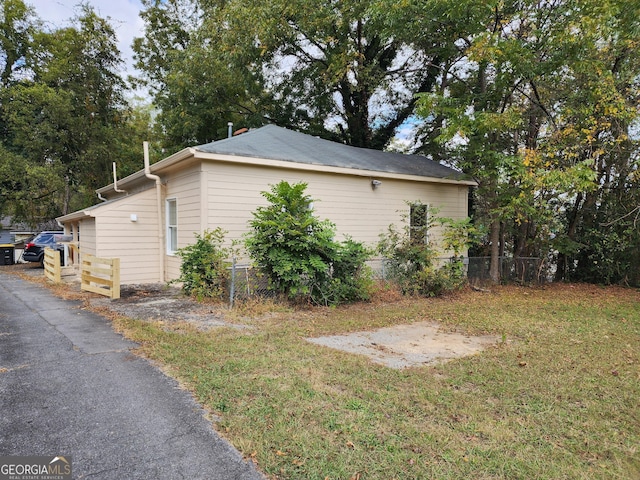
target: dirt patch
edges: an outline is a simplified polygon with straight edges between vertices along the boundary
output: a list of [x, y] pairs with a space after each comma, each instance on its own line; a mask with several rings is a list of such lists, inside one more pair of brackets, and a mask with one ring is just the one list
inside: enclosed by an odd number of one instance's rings
[[89, 299], [89, 305], [97, 307], [106, 308], [118, 314], [132, 318], [143, 320], [169, 322], [186, 322], [191, 323], [202, 329], [207, 329], [215, 327], [249, 328], [248, 326], [229, 323], [225, 319], [222, 306], [218, 304], [201, 303], [182, 294], [179, 288], [158, 284], [141, 284], [121, 286], [121, 299], [111, 300], [105, 297], [93, 297]]
[[373, 361], [394, 368], [400, 369], [412, 366], [417, 366], [442, 362], [448, 360], [478, 353], [489, 346], [497, 343], [499, 338], [495, 336], [471, 336], [458, 333], [440, 332], [437, 324], [429, 322], [383, 328], [372, 332], [359, 332], [346, 335], [332, 336], [306, 339], [313, 343], [353, 353], [366, 355]]

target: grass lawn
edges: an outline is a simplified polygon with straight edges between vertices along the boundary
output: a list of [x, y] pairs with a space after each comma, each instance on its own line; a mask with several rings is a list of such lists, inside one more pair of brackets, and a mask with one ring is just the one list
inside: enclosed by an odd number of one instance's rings
[[[218, 431], [273, 479], [640, 479], [640, 291], [581, 285], [556, 285], [538, 289], [505, 287], [486, 293], [468, 291], [447, 299], [389, 300], [332, 309], [280, 310], [235, 312], [237, 321], [254, 326], [250, 329], [215, 328], [204, 333], [190, 326], [144, 322], [133, 319], [116, 319], [117, 327], [142, 344], [141, 353], [163, 365], [215, 415]], [[371, 362], [363, 356], [344, 353], [306, 342], [305, 337], [358, 331], [426, 320], [439, 321], [444, 330], [497, 334], [503, 341], [479, 355], [440, 364], [397, 371]]]

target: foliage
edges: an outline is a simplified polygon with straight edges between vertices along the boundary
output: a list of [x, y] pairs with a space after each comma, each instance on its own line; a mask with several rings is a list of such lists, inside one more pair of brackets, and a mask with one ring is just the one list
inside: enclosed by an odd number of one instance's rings
[[28, 66], [22, 61], [27, 55], [32, 43], [34, 30], [37, 26], [33, 9], [25, 4], [22, 0], [4, 0], [0, 6], [0, 86], [4, 87], [17, 78]]
[[453, 257], [458, 259], [464, 256], [467, 250], [479, 241], [483, 234], [482, 227], [474, 224], [470, 217], [456, 220], [444, 217], [439, 217], [434, 220], [445, 228], [442, 232], [442, 247], [445, 251], [453, 253]]
[[326, 220], [322, 221], [315, 217], [311, 208], [312, 199], [305, 194], [307, 183], [292, 184], [282, 181], [272, 187], [270, 192], [261, 192], [270, 204], [256, 209], [250, 222], [251, 229], [244, 240], [246, 248], [255, 263], [269, 278], [274, 288], [292, 300], [307, 299], [316, 303], [332, 305], [366, 298], [367, 272], [363, 264], [369, 254], [362, 245], [351, 240], [341, 243], [334, 241], [335, 232], [333, 224]]
[[[394, 225], [390, 225], [386, 233], [381, 235], [377, 250], [385, 260], [385, 275], [398, 284], [404, 293], [428, 296], [440, 296], [448, 292], [460, 289], [466, 282], [463, 260], [464, 253], [474, 242], [477, 231], [468, 218], [456, 221], [445, 218], [437, 218], [433, 212], [427, 218], [420, 235], [415, 235], [415, 228], [406, 223], [403, 229], [399, 230]], [[437, 224], [444, 226], [442, 246], [445, 252], [453, 252], [453, 257], [443, 265], [438, 265], [439, 251], [429, 232]]]
[[225, 295], [229, 276], [229, 251], [222, 247], [224, 240], [225, 232], [219, 228], [212, 230], [207, 230], [201, 235], [196, 233], [196, 242], [180, 249], [175, 254], [181, 258], [180, 276], [171, 283], [181, 283], [183, 291], [188, 295], [195, 297], [200, 300], [207, 298], [221, 299]]
[[370, 268], [364, 263], [371, 257], [371, 252], [362, 244], [349, 238], [343, 242], [336, 244], [332, 260], [331, 259], [330, 279], [323, 284], [313, 285], [311, 296], [313, 303], [320, 305], [334, 305], [351, 302], [368, 300], [373, 286], [372, 274]]
[[[502, 255], [548, 257], [552, 252], [552, 240], [568, 245], [588, 245], [587, 238], [599, 228], [598, 223], [606, 222], [594, 206], [616, 202], [622, 206], [620, 191], [632, 191], [636, 182], [638, 143], [637, 135], [639, 86], [637, 74], [638, 50], [638, 5], [616, 0], [610, 2], [582, 1], [542, 2], [541, 1], [440, 2], [446, 13], [445, 28], [451, 28], [457, 50], [448, 58], [439, 81], [432, 91], [421, 95], [418, 111], [423, 137], [421, 150], [437, 159], [451, 163], [477, 180], [474, 219], [487, 227], [484, 248], [492, 257], [492, 279], [499, 281], [498, 257]], [[431, 33], [421, 29], [422, 21], [414, 10], [439, 8], [410, 0], [407, 8], [393, 8], [390, 2], [379, 0], [378, 9], [390, 12], [385, 18], [389, 26], [401, 21], [418, 42], [429, 40]], [[557, 255], [559, 280], [571, 270], [567, 256], [562, 251]], [[617, 238], [633, 250], [635, 240], [633, 235], [624, 235]], [[634, 209], [616, 209], [616, 217], [621, 217]], [[603, 281], [609, 276], [603, 271]]]
[[[21, 181], [16, 192], [3, 207], [19, 220], [25, 220], [34, 225], [94, 202], [94, 190], [109, 182], [112, 161], [131, 158], [129, 111], [124, 98], [125, 84], [118, 72], [122, 63], [116, 44], [115, 32], [107, 19], [100, 18], [88, 4], [79, 6], [78, 14], [70, 26], [49, 30], [21, 0], [7, 0], [2, 6], [4, 14], [0, 23], [0, 59], [4, 60], [0, 93], [0, 132], [5, 150], [20, 157], [31, 174], [36, 174], [37, 178]], [[41, 169], [50, 169], [49, 180], [45, 185], [37, 179]], [[32, 199], [40, 199], [48, 208], [33, 209], [29, 204]]]
[[[240, 122], [247, 126], [269, 122], [357, 146], [381, 149], [387, 145], [403, 122], [411, 117], [415, 104], [414, 93], [429, 91], [439, 74], [440, 52], [431, 44], [424, 48], [408, 47], [407, 42], [397, 41], [398, 31], [383, 36], [381, 19], [371, 13], [372, 1], [280, 0], [265, 2], [186, 0], [144, 0], [145, 36], [135, 40], [134, 48], [143, 77], [154, 89], [156, 102], [163, 110], [161, 121], [171, 136], [170, 142], [210, 141], [224, 136], [227, 121]], [[431, 27], [439, 24], [435, 18]]]
[[40, 165], [34, 164], [23, 157], [8, 150], [0, 143], [0, 212], [4, 215], [8, 215], [18, 219], [30, 219], [36, 222], [45, 222], [55, 216], [58, 212], [56, 208], [62, 201], [64, 190], [64, 183], [58, 174], [54, 165]]

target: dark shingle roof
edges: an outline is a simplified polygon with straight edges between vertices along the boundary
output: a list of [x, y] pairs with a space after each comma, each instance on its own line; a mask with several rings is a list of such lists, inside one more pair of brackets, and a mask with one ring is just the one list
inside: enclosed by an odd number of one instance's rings
[[408, 155], [349, 146], [293, 131], [273, 125], [268, 125], [237, 136], [195, 147], [197, 151], [209, 153], [270, 159], [308, 164], [420, 176], [456, 180], [463, 180], [463, 176], [459, 172], [420, 155]]

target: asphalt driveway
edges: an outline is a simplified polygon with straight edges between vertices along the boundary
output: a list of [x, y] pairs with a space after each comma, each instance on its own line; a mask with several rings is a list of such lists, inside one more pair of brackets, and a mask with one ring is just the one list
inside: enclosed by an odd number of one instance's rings
[[204, 416], [204, 412], [191, 396], [149, 362], [129, 352], [136, 345], [114, 332], [106, 319], [79, 308], [78, 303], [57, 298], [43, 288], [2, 272], [0, 266], [0, 456], [52, 455], [71, 457], [74, 479], [177, 479], [240, 480], [265, 479], [250, 463], [245, 462], [234, 448], [218, 436]]

